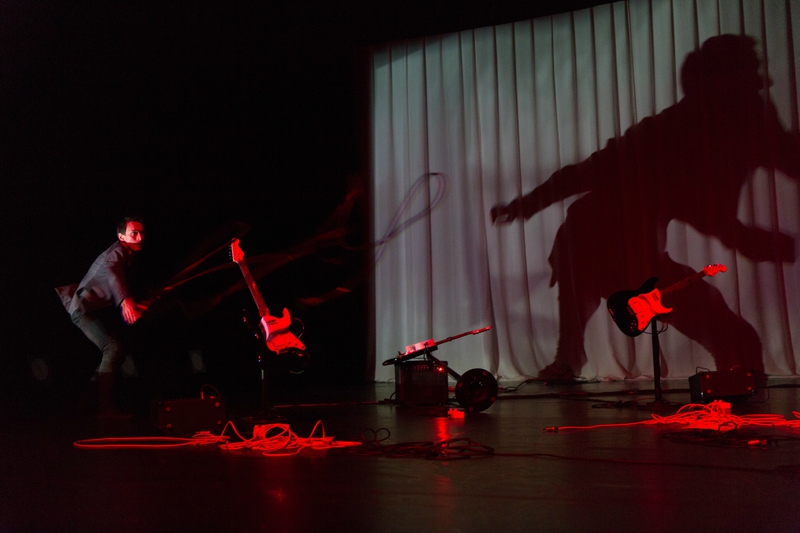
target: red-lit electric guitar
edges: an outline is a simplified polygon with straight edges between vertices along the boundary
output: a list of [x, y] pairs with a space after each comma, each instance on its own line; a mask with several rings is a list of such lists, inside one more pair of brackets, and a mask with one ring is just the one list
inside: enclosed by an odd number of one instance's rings
[[272, 351], [279, 355], [286, 354], [294, 355], [306, 360], [307, 356], [304, 345], [289, 329], [292, 323], [292, 319], [287, 309], [283, 310], [282, 316], [277, 318], [270, 315], [269, 311], [244, 260], [244, 253], [240, 248], [238, 239], [234, 239], [231, 243], [231, 259], [238, 264], [257, 307], [261, 318], [259, 325], [267, 346]]
[[620, 291], [613, 294], [607, 299], [607, 308], [613, 320], [622, 332], [631, 337], [635, 337], [641, 334], [655, 316], [667, 314], [672, 311], [672, 308], [665, 308], [661, 302], [661, 297], [690, 285], [705, 276], [714, 276], [718, 273], [727, 271], [726, 266], [721, 264], [707, 265], [700, 271], [660, 291], [654, 287], [659, 278], [654, 277], [647, 280], [641, 287], [633, 291]]

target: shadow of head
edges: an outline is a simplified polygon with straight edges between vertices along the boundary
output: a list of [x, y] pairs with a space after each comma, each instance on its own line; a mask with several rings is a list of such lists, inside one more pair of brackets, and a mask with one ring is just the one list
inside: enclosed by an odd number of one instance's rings
[[751, 37], [726, 34], [710, 38], [704, 42], [701, 48], [688, 54], [681, 68], [681, 86], [686, 96], [729, 100], [757, 95], [760, 90], [772, 84], [771, 80], [759, 73], [760, 62], [755, 50], [756, 41]]

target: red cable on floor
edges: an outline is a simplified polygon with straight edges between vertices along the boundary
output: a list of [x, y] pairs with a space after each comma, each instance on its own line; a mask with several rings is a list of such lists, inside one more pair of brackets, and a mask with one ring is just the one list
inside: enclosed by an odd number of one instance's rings
[[[304, 449], [324, 450], [362, 445], [362, 442], [348, 441], [336, 441], [334, 437], [326, 437], [324, 426], [321, 421], [317, 421], [308, 438], [301, 438], [291, 431], [289, 425], [277, 423], [264, 425], [255, 425], [253, 431], [253, 437], [239, 442], [220, 445], [221, 449], [228, 450], [238, 450], [247, 449], [261, 451], [265, 456], [276, 457], [295, 455]], [[313, 437], [319, 427], [322, 436]]]
[[592, 425], [588, 426], [551, 426], [543, 429], [551, 432], [555, 431], [620, 427], [663, 425], [680, 425], [688, 429], [709, 429], [723, 432], [751, 426], [777, 428], [800, 429], [800, 412], [794, 411], [795, 420], [787, 420], [783, 415], [767, 414], [759, 414], [738, 416], [730, 414], [730, 403], [717, 400], [707, 405], [701, 404], [688, 404], [682, 407], [673, 415], [668, 416], [652, 415], [652, 419], [629, 423]]
[[[220, 448], [226, 450], [236, 450], [249, 449], [261, 451], [266, 456], [274, 457], [296, 455], [303, 449], [324, 450], [353, 446], [360, 446], [362, 442], [346, 441], [336, 441], [334, 437], [326, 437], [323, 422], [318, 421], [307, 438], [299, 437], [291, 431], [288, 424], [254, 425], [253, 438], [247, 439], [240, 434], [232, 422], [228, 421], [218, 436], [206, 431], [197, 433], [190, 438], [151, 436], [143, 437], [101, 438], [76, 441], [74, 446], [85, 449], [159, 449], [216, 444], [220, 444]], [[229, 443], [231, 437], [224, 435], [229, 427], [242, 442]], [[313, 437], [319, 427], [321, 431], [321, 436]]]
[[192, 446], [215, 444], [221, 442], [227, 442], [231, 438], [223, 435], [227, 427], [227, 423], [219, 436], [215, 436], [207, 432], [198, 433], [190, 438], [156, 436], [134, 437], [102, 438], [81, 440], [74, 442], [74, 446], [85, 449], [159, 449]]

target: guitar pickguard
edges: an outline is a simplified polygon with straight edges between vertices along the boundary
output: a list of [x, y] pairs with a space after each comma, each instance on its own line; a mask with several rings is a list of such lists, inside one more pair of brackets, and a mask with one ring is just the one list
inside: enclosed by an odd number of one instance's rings
[[638, 329], [642, 332], [656, 315], [663, 315], [672, 311], [672, 309], [664, 307], [661, 301], [661, 295], [659, 289], [655, 289], [650, 292], [632, 297], [628, 302], [628, 306], [631, 312], [636, 318]]
[[289, 331], [292, 321], [291, 317], [287, 309], [284, 309], [281, 317], [275, 317], [267, 315], [261, 318], [260, 325], [266, 339], [267, 347], [272, 351], [279, 354], [291, 350], [305, 350], [305, 346], [294, 334]]

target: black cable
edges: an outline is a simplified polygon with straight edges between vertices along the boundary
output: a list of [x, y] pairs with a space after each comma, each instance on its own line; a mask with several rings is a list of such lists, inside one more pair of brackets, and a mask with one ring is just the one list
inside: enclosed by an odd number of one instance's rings
[[459, 460], [477, 457], [491, 457], [494, 453], [494, 449], [471, 440], [465, 437], [446, 439], [435, 442], [425, 441], [400, 443], [391, 445], [382, 444], [390, 437], [390, 432], [386, 427], [375, 429], [367, 428], [362, 431], [362, 447], [341, 448], [340, 452], [358, 455], [371, 456], [380, 455], [391, 458], [421, 458], [429, 460]]

